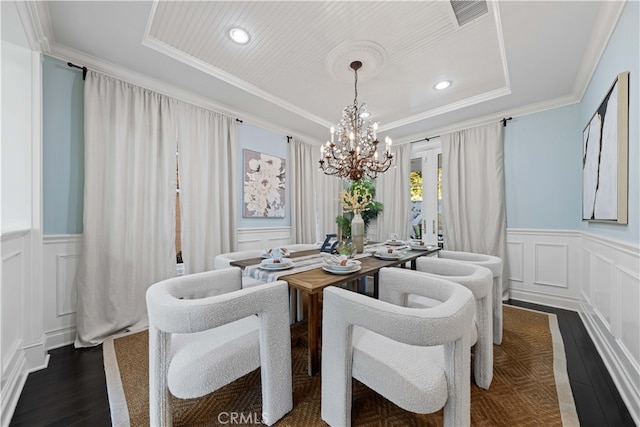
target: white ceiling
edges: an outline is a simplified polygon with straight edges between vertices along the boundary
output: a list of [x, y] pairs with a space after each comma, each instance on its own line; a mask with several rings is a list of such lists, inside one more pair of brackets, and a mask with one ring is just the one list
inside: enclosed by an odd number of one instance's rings
[[[125, 69], [132, 76], [142, 76], [160, 85], [195, 94], [244, 119], [319, 141], [327, 138], [327, 128], [339, 120], [342, 109], [354, 99], [354, 80], [348, 64], [355, 59], [365, 62], [359, 74], [358, 100], [365, 103], [384, 133], [401, 140], [429, 136], [438, 131], [479, 120], [495, 119], [579, 101], [624, 3], [613, 1], [511, 1], [487, 2], [488, 13], [467, 24], [458, 26], [449, 1], [391, 1], [377, 2], [213, 1], [141, 2], [57, 1], [37, 4], [40, 21], [52, 55], [109, 73]], [[227, 35], [230, 28], [237, 25], [249, 31], [252, 40], [244, 46], [233, 43]], [[444, 79], [454, 82], [446, 91], [435, 91], [432, 86]]]

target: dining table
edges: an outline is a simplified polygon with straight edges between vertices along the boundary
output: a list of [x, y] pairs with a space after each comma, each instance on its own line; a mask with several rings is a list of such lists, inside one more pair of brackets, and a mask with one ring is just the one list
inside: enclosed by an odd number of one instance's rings
[[[321, 323], [320, 299], [323, 289], [329, 286], [343, 286], [349, 284], [356, 284], [355, 289], [364, 292], [364, 286], [358, 286], [361, 278], [373, 277], [373, 297], [378, 299], [379, 272], [381, 268], [390, 267], [410, 268], [415, 270], [417, 258], [434, 254], [441, 249], [436, 246], [430, 246], [414, 250], [409, 247], [399, 257], [392, 259], [384, 259], [374, 256], [375, 248], [381, 248], [379, 244], [365, 247], [365, 253], [355, 256], [360, 264], [360, 270], [346, 274], [336, 274], [326, 271], [322, 268], [323, 256], [320, 250], [310, 250], [294, 252], [289, 255], [295, 265], [302, 264], [308, 265], [300, 271], [296, 271], [295, 267], [290, 271], [281, 271], [275, 276], [269, 276], [273, 280], [282, 280], [287, 282], [292, 292], [299, 291], [306, 297], [307, 305], [306, 309], [308, 354], [308, 374], [312, 376], [320, 372]], [[258, 269], [263, 257], [232, 261], [230, 265], [242, 268], [244, 275], [264, 279], [265, 276], [252, 276], [252, 274], [261, 274], [265, 272]]]

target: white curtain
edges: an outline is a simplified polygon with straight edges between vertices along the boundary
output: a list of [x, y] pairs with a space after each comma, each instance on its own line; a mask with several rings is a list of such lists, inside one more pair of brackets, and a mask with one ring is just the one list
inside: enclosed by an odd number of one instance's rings
[[236, 233], [237, 189], [235, 184], [239, 176], [237, 172], [237, 156], [238, 148], [235, 119], [200, 108], [185, 104], [180, 104], [180, 115], [178, 145], [178, 163], [180, 186], [181, 232], [182, 254], [186, 273], [196, 273], [214, 269], [214, 257], [219, 254], [236, 250]]
[[314, 156], [315, 151], [320, 150], [295, 138], [290, 138], [288, 154], [290, 178], [287, 180], [290, 188], [291, 228], [291, 239], [293, 243], [314, 243], [318, 240], [316, 234], [316, 218], [317, 214], [316, 203], [316, 180], [319, 156]]
[[136, 86], [90, 71], [87, 75], [84, 92], [85, 165], [83, 250], [77, 280], [76, 348], [97, 345], [110, 335], [129, 328], [134, 329], [146, 325], [145, 291], [151, 284], [175, 275], [176, 258], [174, 241], [175, 229], [175, 184], [176, 103], [171, 99]]
[[442, 178], [444, 243], [447, 250], [471, 252], [497, 256], [503, 259], [503, 299], [508, 299], [508, 277], [506, 251], [506, 212], [505, 203], [502, 124], [498, 122], [441, 136], [444, 174]]
[[383, 205], [383, 209], [377, 219], [378, 241], [386, 241], [391, 233], [397, 233], [401, 239], [408, 239], [410, 220], [410, 144], [403, 144], [393, 148], [392, 153], [394, 157], [393, 164], [388, 171], [378, 175], [376, 179], [376, 197]]
[[313, 170], [316, 175], [316, 192], [317, 207], [316, 230], [316, 239], [321, 242], [325, 240], [326, 234], [334, 234], [339, 235], [338, 227], [336, 221], [336, 217], [342, 215], [342, 207], [340, 199], [340, 194], [344, 186], [344, 180], [333, 176], [327, 175], [318, 167], [320, 158], [319, 147], [316, 155], [314, 149], [315, 166]]

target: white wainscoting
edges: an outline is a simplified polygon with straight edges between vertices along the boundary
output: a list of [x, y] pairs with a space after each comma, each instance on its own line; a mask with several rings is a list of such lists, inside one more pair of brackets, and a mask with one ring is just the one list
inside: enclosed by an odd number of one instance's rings
[[45, 333], [47, 341], [47, 349], [57, 348], [74, 342], [76, 333], [76, 298], [75, 277], [81, 252], [82, 234], [72, 235], [46, 235], [43, 239], [43, 271], [44, 317]]
[[237, 229], [237, 251], [273, 248], [286, 245], [291, 244], [291, 227], [273, 227], [271, 228], [241, 228]]
[[578, 312], [636, 424], [640, 424], [640, 246], [580, 231], [552, 230], [507, 229], [507, 250], [511, 296], [514, 299], [573, 310]]
[[558, 307], [577, 311], [579, 307], [579, 299], [581, 282], [580, 269], [580, 256], [581, 236], [580, 231], [554, 230], [507, 229], [507, 252], [511, 298], [545, 305]]
[[0, 425], [8, 425], [29, 372], [47, 367], [49, 357], [45, 354], [41, 330], [40, 299], [35, 288], [39, 288], [39, 271], [33, 271], [36, 254], [34, 255], [32, 240], [34, 233], [31, 229], [2, 233], [1, 240], [2, 274], [0, 307], [1, 317], [1, 357], [2, 367], [0, 397], [1, 395], [0, 410], [1, 416]]
[[582, 265], [580, 303], [580, 315], [607, 368], [636, 424], [640, 424], [640, 247], [588, 233], [582, 233], [581, 259]]

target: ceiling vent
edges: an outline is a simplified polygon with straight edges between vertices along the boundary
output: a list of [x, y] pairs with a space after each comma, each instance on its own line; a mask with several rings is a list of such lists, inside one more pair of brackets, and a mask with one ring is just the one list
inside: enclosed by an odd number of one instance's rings
[[474, 20], [488, 12], [487, 4], [485, 0], [450, 0], [451, 5], [459, 26], [462, 26]]

